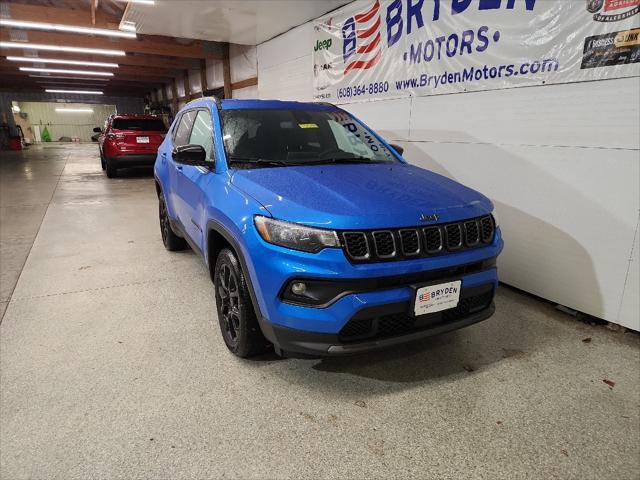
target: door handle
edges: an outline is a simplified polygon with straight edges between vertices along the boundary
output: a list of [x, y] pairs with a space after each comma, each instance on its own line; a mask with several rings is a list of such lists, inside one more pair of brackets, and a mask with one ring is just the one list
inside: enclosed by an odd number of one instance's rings
[[182, 165], [178, 165], [180, 166], [177, 166], [177, 170], [180, 172], [184, 171], [183, 170], [183, 166]]

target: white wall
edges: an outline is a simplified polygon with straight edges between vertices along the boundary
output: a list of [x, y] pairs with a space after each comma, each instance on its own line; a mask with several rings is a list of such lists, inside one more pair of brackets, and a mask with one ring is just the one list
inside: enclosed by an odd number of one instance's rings
[[260, 98], [283, 99], [306, 101], [312, 101], [313, 62], [311, 57], [313, 28], [311, 23], [307, 23], [271, 40], [257, 46], [258, 76], [258, 93]]
[[248, 79], [253, 78], [257, 75], [257, 54], [255, 46], [248, 46], [231, 44], [229, 47], [230, 73], [231, 77], [231, 82], [233, 83]]
[[[90, 142], [94, 127], [103, 127], [105, 121], [108, 116], [116, 112], [116, 105], [107, 105], [80, 103], [31, 102], [18, 102], [22, 112], [27, 114], [27, 119], [31, 126], [40, 125], [40, 133], [47, 127], [51, 140], [56, 142], [61, 137], [77, 137], [84, 142]], [[56, 108], [79, 108], [92, 109], [93, 113], [64, 113], [56, 112]]]
[[258, 86], [250, 86], [241, 89], [237, 89], [232, 91], [233, 98], [238, 99], [254, 99], [258, 98]]
[[[549, 300], [640, 331], [638, 312], [638, 234], [640, 199], [640, 137], [638, 133], [640, 114], [640, 78], [623, 79], [358, 103], [343, 106], [390, 140], [401, 143], [410, 162], [441, 173], [479, 190], [492, 198], [498, 211], [506, 245], [499, 262], [501, 280]], [[312, 26], [309, 22], [257, 47], [258, 97], [312, 101]]]
[[[231, 81], [233, 83], [252, 78], [257, 77], [257, 52], [255, 46], [230, 44], [229, 49], [229, 61]], [[223, 87], [224, 83], [223, 68], [223, 64], [221, 60], [207, 60], [206, 67], [207, 82], [210, 89]], [[232, 91], [232, 98], [258, 98], [258, 93], [256, 85]], [[199, 76], [197, 82], [192, 79], [192, 85], [197, 87], [194, 91], [201, 91]]]
[[[230, 71], [231, 80], [232, 84], [246, 79], [254, 78], [258, 75], [257, 62], [257, 50], [255, 46], [248, 46], [231, 44], [229, 49]], [[258, 97], [258, 91], [257, 86], [251, 86], [240, 89], [234, 89], [232, 92], [232, 98], [242, 98], [249, 99]]]

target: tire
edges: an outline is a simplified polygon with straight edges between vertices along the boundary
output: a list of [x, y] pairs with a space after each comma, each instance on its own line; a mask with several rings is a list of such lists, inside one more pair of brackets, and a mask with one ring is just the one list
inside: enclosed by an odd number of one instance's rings
[[103, 171], [106, 170], [106, 163], [103, 155], [100, 152], [100, 155], [101, 167]]
[[177, 235], [172, 229], [164, 197], [161, 191], [158, 198], [159, 200], [159, 219], [161, 234], [164, 246], [169, 251], [177, 251], [185, 249], [187, 245], [185, 240]]
[[216, 306], [221, 332], [227, 348], [238, 357], [245, 358], [264, 352], [268, 348], [269, 343], [262, 334], [251, 301], [246, 280], [235, 255], [230, 249], [224, 248], [218, 255], [214, 272], [214, 279]]
[[106, 173], [108, 178], [113, 178], [117, 177], [117, 169], [112, 163], [107, 160], [106, 161]]

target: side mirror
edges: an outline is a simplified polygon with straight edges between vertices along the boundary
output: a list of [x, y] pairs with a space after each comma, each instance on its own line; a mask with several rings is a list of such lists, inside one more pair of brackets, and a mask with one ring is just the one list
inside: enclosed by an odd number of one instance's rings
[[173, 151], [172, 155], [175, 162], [188, 165], [206, 165], [206, 153], [204, 149], [201, 145], [189, 144], [187, 145], [176, 146]]
[[99, 127], [95, 127], [94, 129], [93, 127], [93, 132], [98, 133], [102, 133], [102, 129]]
[[402, 155], [404, 151], [404, 148], [396, 144], [389, 144], [392, 148], [396, 150], [396, 152], [400, 155]]

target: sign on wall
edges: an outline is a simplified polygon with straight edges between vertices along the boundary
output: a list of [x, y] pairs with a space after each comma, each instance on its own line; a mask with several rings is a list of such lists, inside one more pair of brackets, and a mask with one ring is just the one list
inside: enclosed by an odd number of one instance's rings
[[355, 2], [316, 21], [313, 48], [315, 100], [345, 103], [370, 99], [429, 95], [634, 76], [640, 76], [640, 0], [369, 0]]

